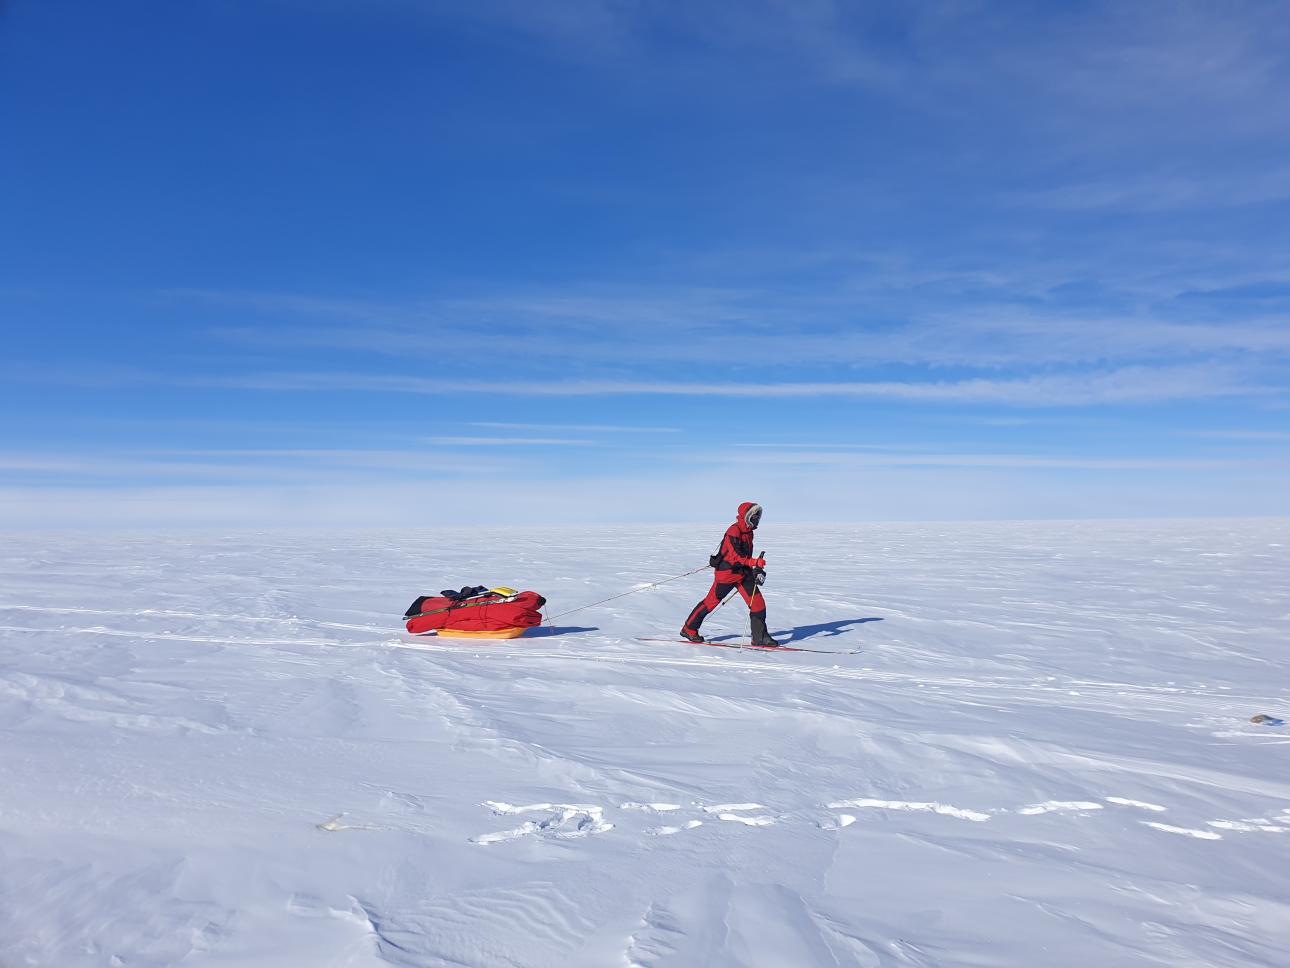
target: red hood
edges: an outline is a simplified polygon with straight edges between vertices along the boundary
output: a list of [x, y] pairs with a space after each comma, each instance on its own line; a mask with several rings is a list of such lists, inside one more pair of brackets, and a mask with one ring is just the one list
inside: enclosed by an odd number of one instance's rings
[[746, 501], [739, 505], [735, 521], [735, 525], [742, 533], [751, 534], [752, 530], [747, 525], [745, 521], [745, 515], [748, 510], [756, 505], [756, 502]]

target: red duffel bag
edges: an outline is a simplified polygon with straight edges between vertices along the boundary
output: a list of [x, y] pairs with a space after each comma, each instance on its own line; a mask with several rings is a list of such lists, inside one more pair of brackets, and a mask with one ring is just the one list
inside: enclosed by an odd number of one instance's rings
[[529, 628], [542, 623], [541, 609], [545, 603], [545, 598], [531, 590], [507, 594], [510, 590], [493, 590], [467, 598], [423, 597], [414, 602], [405, 617], [408, 632], [415, 634], [436, 633], [441, 636], [454, 637], [511, 638], [521, 635]]

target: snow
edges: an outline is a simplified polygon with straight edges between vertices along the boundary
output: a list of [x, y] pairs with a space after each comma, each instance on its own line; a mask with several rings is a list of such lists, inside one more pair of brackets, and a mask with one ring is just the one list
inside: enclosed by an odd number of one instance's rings
[[[700, 966], [1283, 966], [1290, 938], [1290, 731], [1250, 719], [1290, 712], [1285, 650], [1290, 637], [1290, 521], [774, 527], [768, 516], [759, 544], [769, 548], [769, 626], [783, 641], [859, 654], [762, 653], [637, 641], [670, 634], [706, 589], [705, 572], [567, 616], [534, 636], [495, 644], [400, 637], [398, 617], [415, 596], [472, 583], [531, 588], [549, 596], [553, 615], [702, 565], [721, 527], [310, 534], [6, 535], [0, 552], [0, 966], [437, 966], [601, 968]], [[747, 610], [733, 604], [714, 615], [705, 633], [745, 636]]]

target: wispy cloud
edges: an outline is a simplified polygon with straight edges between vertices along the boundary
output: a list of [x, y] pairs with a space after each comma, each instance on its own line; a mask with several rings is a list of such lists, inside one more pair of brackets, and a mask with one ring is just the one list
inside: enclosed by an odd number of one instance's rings
[[[490, 395], [500, 397], [712, 397], [764, 399], [843, 398], [896, 401], [914, 404], [973, 404], [1018, 407], [1066, 407], [1147, 404], [1228, 397], [1278, 398], [1289, 392], [1284, 386], [1259, 381], [1257, 373], [1225, 365], [1200, 364], [1191, 366], [1132, 366], [1113, 369], [1065, 371], [1018, 378], [896, 381], [682, 382], [619, 379], [467, 380], [402, 375], [343, 372], [268, 372], [221, 376], [176, 376], [131, 372], [110, 377], [102, 372], [87, 376], [97, 386], [163, 386], [273, 392], [352, 392], [427, 395]], [[56, 378], [42, 374], [42, 383], [56, 382]]]
[[456, 436], [435, 436], [422, 438], [424, 442], [436, 445], [476, 447], [557, 446], [599, 446], [602, 442], [586, 439], [554, 438], [524, 438], [520, 437], [500, 438]]
[[108, 454], [82, 450], [67, 452], [36, 451], [0, 452], [0, 474], [25, 477], [166, 479], [221, 480], [318, 480], [320, 475], [340, 476], [398, 472], [429, 475], [487, 475], [516, 467], [493, 458], [450, 459], [436, 452], [329, 449], [170, 449]]
[[[409, 522], [442, 529], [541, 522], [559, 524], [704, 522], [702, 532], [722, 525], [746, 484], [732, 491], [731, 477], [743, 464], [644, 468], [629, 474], [580, 481], [532, 479], [517, 489], [513, 477], [402, 482], [301, 481], [291, 485], [197, 485], [0, 487], [0, 530], [111, 528], [283, 528], [395, 527], [405, 532]], [[765, 463], [756, 472], [757, 499], [768, 508], [767, 534], [789, 522], [930, 521], [997, 519], [1231, 515], [1230, 488], [1241, 487], [1243, 515], [1283, 514], [1290, 472], [1233, 468], [1199, 473], [1157, 468], [1139, 472], [985, 466], [829, 467], [827, 473], [805, 474], [802, 465]], [[1044, 487], [1018, 486], [1018, 475], [1045, 474]], [[693, 524], [675, 532], [682, 542], [697, 540]], [[692, 553], [705, 556], [710, 549], [695, 545]]]
[[[656, 363], [695, 361], [729, 363], [732, 330], [752, 341], [756, 357], [801, 364], [878, 365], [889, 363], [990, 368], [1061, 363], [1173, 361], [1205, 355], [1236, 354], [1290, 356], [1290, 320], [1254, 304], [1256, 312], [1218, 321], [1175, 320], [1162, 316], [1159, 309], [1071, 309], [1019, 307], [1013, 279], [973, 293], [932, 293], [914, 276], [899, 284], [909, 287], [899, 301], [891, 299], [893, 279], [875, 277], [851, 281], [843, 291], [790, 298], [779, 292], [669, 290], [646, 298], [628, 287], [609, 287], [594, 298], [531, 295], [379, 309], [405, 318], [397, 327], [367, 324], [366, 311], [343, 299], [333, 313], [354, 313], [350, 327], [321, 324], [216, 329], [211, 335], [251, 347], [348, 350], [401, 358], [443, 358], [478, 351], [477, 330], [486, 326], [492, 336], [489, 359], [523, 364], [526, 370], [552, 363], [612, 364], [625, 358]], [[893, 322], [884, 317], [889, 300], [906, 303], [904, 320]], [[272, 303], [272, 297], [258, 296], [251, 301]], [[1203, 279], [1194, 275], [1180, 289]]]
[[927, 448], [924, 444], [904, 444], [896, 445], [885, 443], [866, 443], [827, 441], [823, 442], [783, 441], [774, 442], [763, 441], [759, 442], [737, 442], [732, 445], [737, 448], [756, 449], [833, 451], [884, 451], [919, 450]]
[[949, 344], [943, 351], [947, 361], [957, 354], [961, 363], [971, 359], [974, 352], [988, 358], [982, 347], [994, 340], [1002, 340], [1006, 348], [996, 353], [999, 361], [1033, 364], [1155, 358], [1177, 359], [1225, 354], [1290, 357], [1290, 321], [1276, 316], [1219, 323], [1174, 322], [1145, 315], [1106, 315], [1042, 313], [1000, 307], [991, 309], [969, 309], [953, 315], [945, 314], [934, 318], [926, 333], [929, 340], [938, 336]]
[[1290, 431], [1277, 431], [1242, 429], [1216, 429], [1212, 430], [1192, 430], [1180, 432], [1186, 436], [1211, 439], [1240, 441], [1247, 442], [1285, 442], [1290, 441]]
[[330, 373], [272, 373], [192, 380], [193, 385], [276, 391], [352, 391], [440, 395], [471, 394], [524, 397], [684, 396], [772, 399], [826, 397], [884, 400], [932, 404], [987, 404], [1028, 407], [1059, 407], [1158, 403], [1173, 400], [1277, 394], [1280, 390], [1251, 382], [1245, 375], [1227, 368], [1200, 366], [1166, 368], [1128, 367], [1116, 370], [1048, 375], [1017, 379], [974, 379], [933, 382], [895, 382], [688, 383], [621, 380], [539, 381], [508, 382], [448, 380], [407, 376]]
[[1218, 209], [1290, 201], [1290, 166], [1237, 171], [1228, 168], [1190, 173], [1162, 170], [1143, 175], [1067, 183], [1040, 189], [1012, 193], [1004, 198], [1016, 204], [1071, 211], [1112, 210], [1128, 212], [1166, 212], [1187, 209]]
[[830, 449], [806, 450], [771, 447], [772, 453], [743, 454], [732, 452], [698, 456], [697, 460], [721, 464], [736, 463], [764, 466], [770, 464], [793, 465], [825, 465], [858, 469], [885, 467], [939, 467], [1025, 469], [1059, 469], [1105, 471], [1157, 471], [1161, 472], [1238, 470], [1257, 471], [1267, 470], [1290, 471], [1290, 460], [1147, 458], [1111, 458], [979, 453], [952, 454], [942, 453], [857, 453]]
[[476, 421], [469, 424], [472, 426], [497, 429], [539, 431], [599, 432], [610, 433], [678, 433], [680, 428], [600, 424], [536, 424]]

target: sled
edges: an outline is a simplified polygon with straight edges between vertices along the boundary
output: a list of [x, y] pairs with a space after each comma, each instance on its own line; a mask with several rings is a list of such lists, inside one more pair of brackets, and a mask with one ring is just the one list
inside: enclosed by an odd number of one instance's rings
[[492, 630], [470, 630], [447, 628], [441, 628], [435, 633], [438, 637], [448, 638], [495, 639], [499, 640], [519, 638], [528, 630], [525, 626]]
[[539, 625], [542, 621], [541, 610], [546, 600], [536, 592], [481, 586], [469, 586], [458, 592], [445, 591], [439, 596], [419, 596], [404, 614], [406, 631], [415, 635], [435, 633], [445, 637], [491, 639], [509, 639], [518, 637], [528, 628]]

